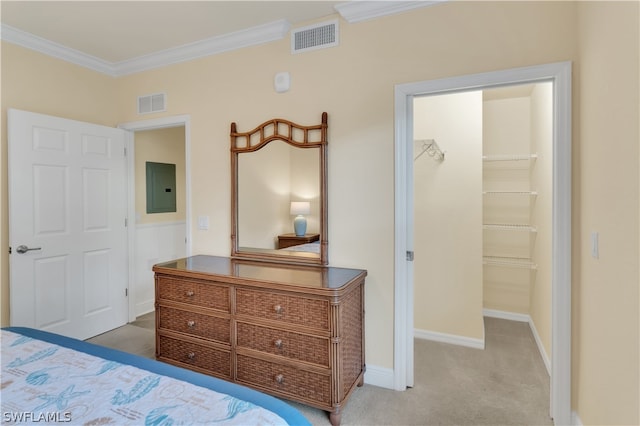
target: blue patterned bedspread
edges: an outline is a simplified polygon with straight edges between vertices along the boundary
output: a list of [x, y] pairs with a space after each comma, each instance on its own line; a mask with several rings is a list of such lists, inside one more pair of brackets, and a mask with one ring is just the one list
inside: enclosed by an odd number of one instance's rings
[[239, 425], [280, 425], [287, 424], [280, 416], [264, 408], [249, 402], [177, 379], [26, 336], [2, 329], [1, 373], [1, 397], [2, 423], [27, 423], [42, 424], [50, 422], [90, 425], [185, 425], [208, 424]]

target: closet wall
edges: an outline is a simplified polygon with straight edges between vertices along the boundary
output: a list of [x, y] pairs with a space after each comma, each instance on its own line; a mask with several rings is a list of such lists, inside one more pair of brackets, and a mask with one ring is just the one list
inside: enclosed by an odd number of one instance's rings
[[[434, 139], [445, 153], [445, 159], [439, 163], [426, 153], [414, 160], [414, 324], [416, 337], [441, 340], [477, 347], [484, 345], [483, 314], [496, 315], [529, 321], [546, 351], [550, 355], [551, 305], [551, 242], [552, 146], [551, 83], [544, 83], [528, 86], [415, 98], [414, 103], [414, 140]], [[414, 142], [414, 158], [421, 153], [421, 142]]]
[[552, 134], [551, 83], [543, 83], [535, 85], [485, 91], [483, 105], [483, 299], [485, 314], [509, 317], [516, 319], [529, 320], [546, 353], [550, 355], [551, 301], [551, 256]]
[[[532, 173], [532, 181], [538, 193], [535, 204], [532, 210], [532, 222], [537, 229], [536, 239], [532, 255], [532, 260], [537, 266], [535, 280], [530, 289], [530, 305], [529, 314], [531, 318], [531, 324], [547, 356], [551, 357], [552, 301], [552, 245], [553, 161], [553, 112], [552, 83], [542, 83], [535, 85], [531, 95], [532, 139], [532, 146], [537, 153], [538, 157]], [[549, 358], [544, 359], [550, 370]]]
[[[416, 336], [439, 340], [443, 335], [458, 337], [470, 346], [482, 347], [484, 338], [482, 311], [482, 163], [482, 93], [478, 91], [439, 96], [420, 97], [414, 100], [414, 140], [434, 139], [444, 153], [444, 161], [439, 161], [425, 152], [414, 161], [414, 263], [414, 322]], [[414, 158], [420, 154], [421, 144], [414, 144]]]

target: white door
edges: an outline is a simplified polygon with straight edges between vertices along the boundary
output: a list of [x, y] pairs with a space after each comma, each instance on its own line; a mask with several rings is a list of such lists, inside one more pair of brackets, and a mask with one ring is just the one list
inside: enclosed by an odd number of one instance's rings
[[126, 163], [124, 149], [125, 134], [123, 130], [17, 110], [8, 110], [8, 139], [10, 259], [10, 317], [12, 326], [27, 326], [81, 339], [86, 339], [127, 323], [127, 288], [128, 284], [126, 215], [127, 211]]

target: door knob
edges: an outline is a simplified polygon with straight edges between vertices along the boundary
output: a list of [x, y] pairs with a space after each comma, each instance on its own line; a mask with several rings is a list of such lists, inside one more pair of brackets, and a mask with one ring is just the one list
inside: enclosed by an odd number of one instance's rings
[[31, 248], [30, 248], [25, 245], [20, 245], [16, 248], [16, 252], [20, 254], [23, 254], [29, 251], [41, 250], [41, 247]]

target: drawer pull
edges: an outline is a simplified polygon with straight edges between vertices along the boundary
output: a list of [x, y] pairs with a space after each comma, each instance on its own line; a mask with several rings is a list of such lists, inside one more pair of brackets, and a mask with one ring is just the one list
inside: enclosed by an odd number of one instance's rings
[[195, 293], [193, 292], [195, 291], [189, 290], [185, 292], [185, 296], [188, 297], [193, 297]]
[[280, 305], [275, 305], [274, 308], [275, 313], [278, 314], [282, 314], [284, 312], [284, 308]]
[[196, 354], [193, 352], [191, 352], [187, 354], [187, 356], [189, 360], [193, 360], [195, 358]]
[[187, 326], [190, 328], [194, 328], [196, 323], [194, 322], [196, 321], [190, 320], [188, 321], [187, 322]]
[[278, 349], [282, 349], [283, 347], [283, 341], [280, 339], [278, 339], [274, 342], [274, 346]]
[[280, 384], [284, 384], [285, 380], [284, 375], [282, 374], [278, 374], [275, 378], [276, 383]]

